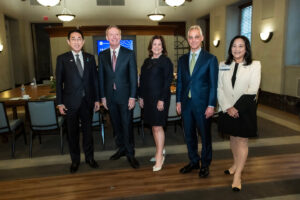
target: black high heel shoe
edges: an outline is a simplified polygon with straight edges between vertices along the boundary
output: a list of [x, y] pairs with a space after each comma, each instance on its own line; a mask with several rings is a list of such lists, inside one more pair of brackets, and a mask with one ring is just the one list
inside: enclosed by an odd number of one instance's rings
[[235, 192], [237, 192], [241, 191], [241, 185], [237, 186], [238, 187], [234, 186], [236, 187], [232, 186], [232, 190]]
[[228, 169], [224, 171], [224, 174], [229, 175], [233, 175], [235, 173], [231, 173], [229, 169]]

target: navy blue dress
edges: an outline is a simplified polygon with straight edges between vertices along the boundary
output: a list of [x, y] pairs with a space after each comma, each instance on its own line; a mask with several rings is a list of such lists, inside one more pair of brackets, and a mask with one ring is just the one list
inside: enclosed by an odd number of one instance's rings
[[[171, 61], [168, 57], [162, 55], [156, 59], [147, 58], [144, 62], [141, 69], [140, 84], [139, 95], [144, 101], [144, 123], [153, 126], [165, 126], [168, 114], [169, 107], [170, 101], [170, 86], [172, 81], [173, 75], [173, 65]], [[164, 110], [160, 112], [157, 108], [157, 104], [159, 100], [164, 101]]]

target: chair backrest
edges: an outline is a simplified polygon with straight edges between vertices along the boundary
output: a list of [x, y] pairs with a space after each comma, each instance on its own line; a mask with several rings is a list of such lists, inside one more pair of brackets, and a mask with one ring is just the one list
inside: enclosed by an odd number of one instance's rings
[[176, 94], [171, 94], [170, 103], [168, 114], [168, 117], [177, 117], [178, 115], [177, 116], [176, 105]]
[[45, 85], [50, 85], [51, 83], [51, 81], [49, 80], [42, 80], [42, 84]]
[[92, 125], [93, 126], [99, 126], [100, 124], [100, 113], [98, 110], [97, 112], [93, 112]]
[[137, 122], [141, 120], [141, 109], [138, 102], [136, 102], [135, 105], [133, 112], [133, 122]]
[[49, 100], [47, 101], [29, 101], [27, 102], [27, 106], [29, 114], [30, 119], [30, 123], [32, 130], [46, 130], [57, 129], [58, 127], [57, 117], [55, 108], [55, 104], [53, 100]]
[[10, 130], [9, 124], [8, 122], [7, 115], [4, 103], [2, 102], [0, 102], [0, 133], [9, 132]]

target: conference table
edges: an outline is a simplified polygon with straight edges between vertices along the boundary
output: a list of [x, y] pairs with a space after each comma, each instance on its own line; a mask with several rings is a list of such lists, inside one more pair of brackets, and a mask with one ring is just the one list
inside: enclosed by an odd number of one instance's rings
[[[31, 85], [26, 85], [24, 90], [23, 91], [21, 87], [19, 87], [5, 91], [0, 93], [0, 101], [5, 103], [5, 106], [8, 107], [12, 108], [13, 112], [13, 118], [17, 118], [17, 107], [20, 106], [25, 106], [27, 101], [30, 100], [51, 100], [51, 99], [55, 100], [56, 98], [56, 94], [54, 90], [49, 86], [51, 85], [39, 85], [35, 86]], [[176, 93], [176, 87], [175, 85], [171, 85], [170, 89], [172, 93]], [[24, 98], [22, 97], [26, 97], [26, 95], [29, 95], [29, 98]]]
[[7, 107], [11, 107], [13, 111], [13, 119], [17, 118], [17, 107], [20, 106], [25, 106], [27, 101], [30, 100], [42, 100], [51, 99], [55, 100], [56, 98], [56, 94], [54, 90], [49, 86], [51, 85], [39, 85], [35, 86], [31, 85], [26, 85], [23, 91], [21, 87], [19, 87], [5, 91], [0, 93], [0, 101], [5, 103], [6, 108]]
[[47, 97], [51, 98], [56, 98], [55, 93], [56, 92], [51, 89], [50, 85], [35, 85], [37, 86], [31, 85], [28, 85], [24, 86], [24, 91], [22, 91], [21, 87], [19, 87], [5, 91], [0, 93], [0, 99], [1, 101], [5, 101], [6, 103], [15, 105], [16, 104], [24, 104], [29, 99], [23, 98], [23, 95], [29, 95], [30, 99], [32, 100], [36, 100]]
[[[28, 119], [28, 113], [26, 110], [26, 102], [30, 100], [55, 100], [56, 98], [56, 94], [54, 90], [49, 86], [51, 85], [39, 85], [35, 86], [30, 85], [26, 86], [25, 85], [25, 90], [22, 90], [21, 87], [16, 88], [2, 92], [0, 94], [0, 101], [5, 103], [5, 107], [12, 108], [13, 114], [13, 118], [16, 119], [18, 118], [17, 111], [17, 107], [20, 106], [24, 106], [25, 110], [25, 118]], [[103, 116], [104, 108], [101, 106], [99, 119], [93, 117], [93, 126], [100, 126], [101, 130], [102, 140], [103, 145], [104, 143], [104, 121]], [[24, 98], [22, 97], [26, 97], [26, 95], [29, 95], [29, 98]], [[100, 121], [99, 125], [97, 125], [97, 121]]]

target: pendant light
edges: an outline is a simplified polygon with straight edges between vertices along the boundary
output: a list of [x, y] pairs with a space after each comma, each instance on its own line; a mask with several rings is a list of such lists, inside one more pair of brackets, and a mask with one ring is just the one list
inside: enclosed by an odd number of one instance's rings
[[58, 19], [64, 22], [68, 22], [73, 20], [74, 19], [76, 15], [72, 14], [66, 7], [66, 0], [64, 0], [64, 7], [61, 14], [59, 14], [55, 15], [59, 18]]
[[61, 0], [37, 0], [37, 2], [43, 6], [52, 7], [57, 5], [60, 1]]
[[162, 20], [165, 16], [165, 14], [163, 14], [159, 11], [158, 6], [158, 0], [156, 0], [155, 3], [155, 9], [152, 13], [147, 15], [148, 16], [150, 20], [154, 21], [158, 21]]

